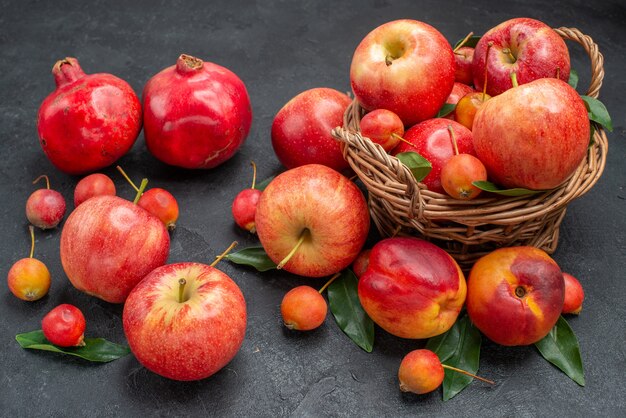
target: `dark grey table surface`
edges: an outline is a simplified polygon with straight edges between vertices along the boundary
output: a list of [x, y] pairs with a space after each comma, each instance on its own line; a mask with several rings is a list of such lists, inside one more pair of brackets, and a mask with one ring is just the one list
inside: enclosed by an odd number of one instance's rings
[[[109, 72], [127, 80], [138, 93], [153, 74], [174, 63], [180, 53], [188, 53], [230, 68], [244, 80], [250, 93], [254, 113], [252, 131], [238, 154], [223, 166], [209, 171], [185, 171], [163, 165], [147, 153], [142, 134], [129, 154], [119, 160], [133, 178], [149, 177], [152, 186], [170, 189], [182, 207], [177, 229], [173, 234], [169, 261], [209, 261], [235, 239], [243, 247], [257, 243], [255, 237], [236, 228], [229, 213], [233, 197], [250, 183], [249, 160], [255, 159], [262, 179], [282, 169], [270, 146], [270, 127], [275, 114], [287, 100], [305, 89], [324, 86], [349, 91], [348, 71], [353, 50], [364, 35], [379, 24], [398, 18], [416, 18], [437, 27], [452, 43], [471, 30], [478, 34], [511, 17], [535, 17], [554, 27], [573, 26], [592, 36], [604, 54], [606, 75], [601, 97], [613, 116], [615, 131], [609, 135], [610, 148], [606, 170], [597, 185], [586, 195], [570, 204], [562, 228], [559, 248], [553, 256], [562, 268], [581, 279], [587, 296], [581, 316], [569, 320], [580, 341], [587, 383], [583, 389], [542, 359], [534, 347], [504, 348], [483, 340], [480, 374], [498, 382], [493, 388], [475, 382], [450, 402], [441, 402], [441, 390], [421, 397], [399, 392], [396, 373], [403, 354], [424, 344], [420, 341], [401, 340], [378, 329], [373, 353], [363, 352], [346, 337], [330, 317], [319, 330], [306, 334], [292, 334], [282, 326], [278, 307], [283, 294], [294, 285], [320, 283], [279, 272], [260, 273], [224, 262], [219, 266], [239, 284], [247, 300], [249, 319], [245, 342], [236, 358], [220, 372], [204, 381], [183, 383], [166, 380], [144, 369], [132, 355], [102, 366], [49, 353], [22, 350], [14, 340], [14, 334], [39, 328], [42, 316], [59, 303], [70, 302], [82, 309], [88, 320], [87, 335], [124, 343], [120, 305], [112, 305], [76, 291], [67, 280], [59, 260], [60, 229], [37, 233], [36, 256], [47, 264], [54, 278], [49, 295], [37, 303], [20, 302], [3, 285], [0, 297], [0, 416], [7, 416], [385, 416], [626, 416], [626, 278], [626, 198], [624, 105], [626, 54], [626, 9], [621, 1], [429, 1], [272, 1], [246, 2], [215, 0], [139, 2], [0, 1], [0, 138], [3, 148], [0, 176], [3, 226], [0, 253], [4, 278], [13, 262], [27, 255], [29, 242], [24, 206], [34, 178], [46, 172], [55, 188], [64, 194], [71, 210], [73, 189], [79, 178], [62, 174], [49, 163], [37, 142], [36, 113], [41, 101], [55, 86], [49, 70], [57, 59], [75, 55], [86, 72]], [[573, 67], [579, 71], [583, 89], [589, 79], [589, 63], [581, 49], [571, 45]], [[113, 168], [103, 170], [114, 178], [121, 196], [131, 198], [131, 192]]]

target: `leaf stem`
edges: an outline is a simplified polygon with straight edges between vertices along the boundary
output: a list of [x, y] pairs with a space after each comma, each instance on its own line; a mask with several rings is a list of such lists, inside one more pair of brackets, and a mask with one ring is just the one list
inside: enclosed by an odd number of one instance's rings
[[464, 370], [451, 366], [444, 364], [442, 364], [443, 368], [451, 370], [471, 377], [489, 384], [495, 385], [495, 382], [481, 377], [473, 374]]
[[238, 241], [233, 241], [227, 249], [218, 256], [216, 258], [210, 265], [211, 267], [215, 267], [234, 247], [238, 245]]
[[139, 189], [136, 185], [129, 177], [123, 169], [118, 165], [119, 166], [116, 166], [117, 169], [137, 193], [139, 190]]
[[43, 178], [45, 179], [46, 183], [46, 187], [49, 191], [50, 187], [50, 184], [48, 176], [44, 174], [45, 175], [41, 175], [35, 179], [32, 183], [32, 184], [36, 184], [37, 182]]
[[319, 293], [322, 294], [325, 289], [338, 277], [340, 276], [341, 272], [337, 272], [322, 286], [323, 287], [319, 289]]
[[277, 265], [277, 269], [282, 269], [289, 261], [297, 251], [301, 245], [304, 241], [306, 237], [310, 234], [308, 228], [305, 228], [301, 233], [298, 241], [296, 244], [283, 260]]
[[33, 258], [35, 245], [34, 227], [33, 225], [29, 225], [29, 229], [31, 240], [31, 246], [29, 258]]
[[133, 204], [137, 204], [142, 195], [146, 188], [148, 183], [148, 179], [144, 178], [145, 179], [142, 179], [140, 186], [137, 190], [137, 193], [135, 199], [133, 200]]

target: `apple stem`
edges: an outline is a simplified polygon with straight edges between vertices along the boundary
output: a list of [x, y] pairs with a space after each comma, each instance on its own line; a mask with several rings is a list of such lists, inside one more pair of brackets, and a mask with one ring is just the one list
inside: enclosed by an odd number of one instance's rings
[[401, 136], [395, 133], [390, 134], [395, 138], [405, 143], [414, 147], [415, 147], [415, 145], [407, 140], [405, 139]]
[[385, 57], [385, 63], [387, 66], [391, 66], [393, 61], [393, 58], [391, 54], [390, 54]]
[[559, 79], [560, 79], [560, 67], [557, 67], [556, 72], [556, 78]]
[[35, 243], [34, 229], [33, 225], [29, 225], [29, 229], [31, 240], [31, 246], [29, 258], [33, 258], [34, 253]]
[[133, 204], [137, 204], [142, 195], [146, 188], [148, 183], [148, 179], [147, 178], [143, 178], [145, 179], [142, 179], [140, 186], [137, 190], [137, 193], [135, 199], [133, 200]]
[[253, 162], [255, 161], [251, 161], [251, 164], [253, 168], [253, 177], [251, 189], [255, 189], [256, 179], [257, 168], [255, 163]]
[[282, 269], [289, 261], [297, 251], [309, 233], [309, 231], [306, 227], [301, 233], [298, 241], [291, 251], [287, 255], [277, 266], [277, 269]]
[[464, 370], [451, 366], [444, 364], [442, 364], [443, 368], [451, 370], [471, 377], [489, 384], [495, 385], [495, 382], [478, 376]]
[[325, 289], [338, 277], [340, 276], [341, 272], [337, 272], [319, 289], [319, 293], [322, 294]]
[[518, 83], [516, 73], [514, 72], [512, 72], [511, 75], [510, 75], [513, 87], [518, 87]]
[[178, 282], [179, 284], [178, 302], [180, 303], [184, 303], [185, 302], [184, 297], [184, 291], [186, 283], [186, 279], [184, 278], [180, 278]]
[[44, 174], [45, 175], [41, 175], [35, 179], [32, 183], [32, 184], [36, 184], [37, 182], [43, 178], [45, 179], [46, 183], [46, 187], [49, 191], [50, 187], [50, 184], [48, 176]]
[[508, 56], [508, 58], [512, 61], [509, 63], [515, 63], [516, 61], [516, 60], [515, 56], [514, 56], [509, 48], [505, 48], [501, 50], [503, 51], [502, 52]]
[[488, 58], [490, 50], [493, 45], [493, 41], [489, 41], [487, 45], [486, 56], [485, 61], [484, 82], [482, 96], [482, 100], [483, 104], [485, 102], [485, 98], [487, 87], [488, 63], [489, 64]]
[[216, 258], [210, 265], [211, 267], [215, 267], [234, 247], [238, 245], [238, 241], [233, 241], [227, 249], [218, 256]]
[[451, 138], [455, 153], [455, 155], [458, 155], [459, 153], [456, 139], [455, 134], [453, 128], [451, 124], [448, 124], [447, 128], [449, 132]]
[[139, 190], [139, 189], [136, 185], [129, 177], [122, 168], [119, 165], [115, 167], [117, 168], [117, 169], [137, 193]]
[[457, 45], [458, 46], [454, 48], [453, 52], [455, 52], [460, 48], [465, 45], [470, 38], [470, 37], [475, 33], [471, 32]]

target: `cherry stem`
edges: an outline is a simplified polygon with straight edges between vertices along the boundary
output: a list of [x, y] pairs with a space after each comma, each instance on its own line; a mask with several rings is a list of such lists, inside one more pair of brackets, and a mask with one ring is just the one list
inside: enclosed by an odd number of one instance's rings
[[137, 193], [135, 199], [133, 200], [133, 204], [137, 204], [142, 195], [146, 188], [148, 183], [148, 179], [147, 178], [143, 178], [145, 179], [142, 179], [140, 186], [137, 190]]
[[512, 72], [511, 75], [510, 75], [513, 87], [518, 87], [518, 82], [517, 77], [515, 72]]
[[489, 63], [488, 58], [490, 50], [493, 45], [493, 41], [489, 41], [487, 45], [486, 56], [485, 61], [484, 82], [482, 96], [482, 100], [484, 103], [487, 87], [488, 64]]
[[495, 382], [478, 376], [464, 370], [451, 366], [444, 364], [442, 364], [443, 368], [451, 370], [471, 377], [489, 384], [495, 385]]
[[255, 161], [251, 161], [251, 164], [253, 168], [253, 177], [251, 189], [255, 189], [256, 179], [257, 168], [255, 163], [253, 162]]
[[405, 143], [414, 147], [415, 145], [410, 142], [409, 141], [405, 139], [401, 136], [395, 133], [390, 134], [395, 138]]
[[322, 294], [325, 289], [338, 277], [340, 276], [341, 272], [337, 272], [319, 289], [319, 293]]
[[218, 256], [216, 258], [210, 265], [211, 267], [215, 267], [234, 247], [238, 245], [238, 241], [233, 241], [227, 249]]
[[453, 128], [451, 124], [448, 124], [447, 128], [449, 132], [451, 138], [455, 153], [455, 155], [458, 155], [459, 153], [456, 139], [455, 134]]
[[29, 228], [31, 240], [31, 248], [29, 258], [33, 258], [34, 253], [35, 243], [34, 229], [33, 225], [29, 225]]
[[185, 278], [180, 278], [178, 282], [179, 284], [178, 302], [180, 303], [184, 303], [185, 302], [184, 297], [184, 291], [186, 283], [187, 283]]
[[309, 233], [307, 228], [305, 228], [301, 233], [298, 241], [291, 251], [287, 255], [277, 266], [277, 269], [282, 269], [289, 261], [297, 251]]
[[32, 183], [32, 184], [36, 184], [37, 182], [43, 178], [45, 179], [46, 183], [46, 187], [49, 191], [50, 187], [50, 184], [48, 176], [44, 174], [36, 178]]
[[128, 182], [133, 188], [137, 193], [139, 191], [139, 189], [136, 185], [129, 177], [123, 169], [118, 165], [119, 166], [116, 166], [117, 169]]
[[475, 33], [471, 32], [457, 45], [458, 46], [454, 48], [453, 52], [455, 52], [460, 48], [465, 45], [470, 38], [470, 37]]

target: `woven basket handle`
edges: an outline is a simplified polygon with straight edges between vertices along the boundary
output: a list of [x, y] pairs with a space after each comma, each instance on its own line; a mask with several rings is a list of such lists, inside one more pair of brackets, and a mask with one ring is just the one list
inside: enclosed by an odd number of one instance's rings
[[587, 53], [591, 61], [591, 81], [587, 93], [587, 95], [598, 99], [604, 76], [604, 70], [603, 66], [604, 60], [603, 55], [599, 52], [597, 44], [587, 35], [585, 35], [575, 28], [560, 27], [553, 29], [564, 39], [574, 41], [581, 45]]

